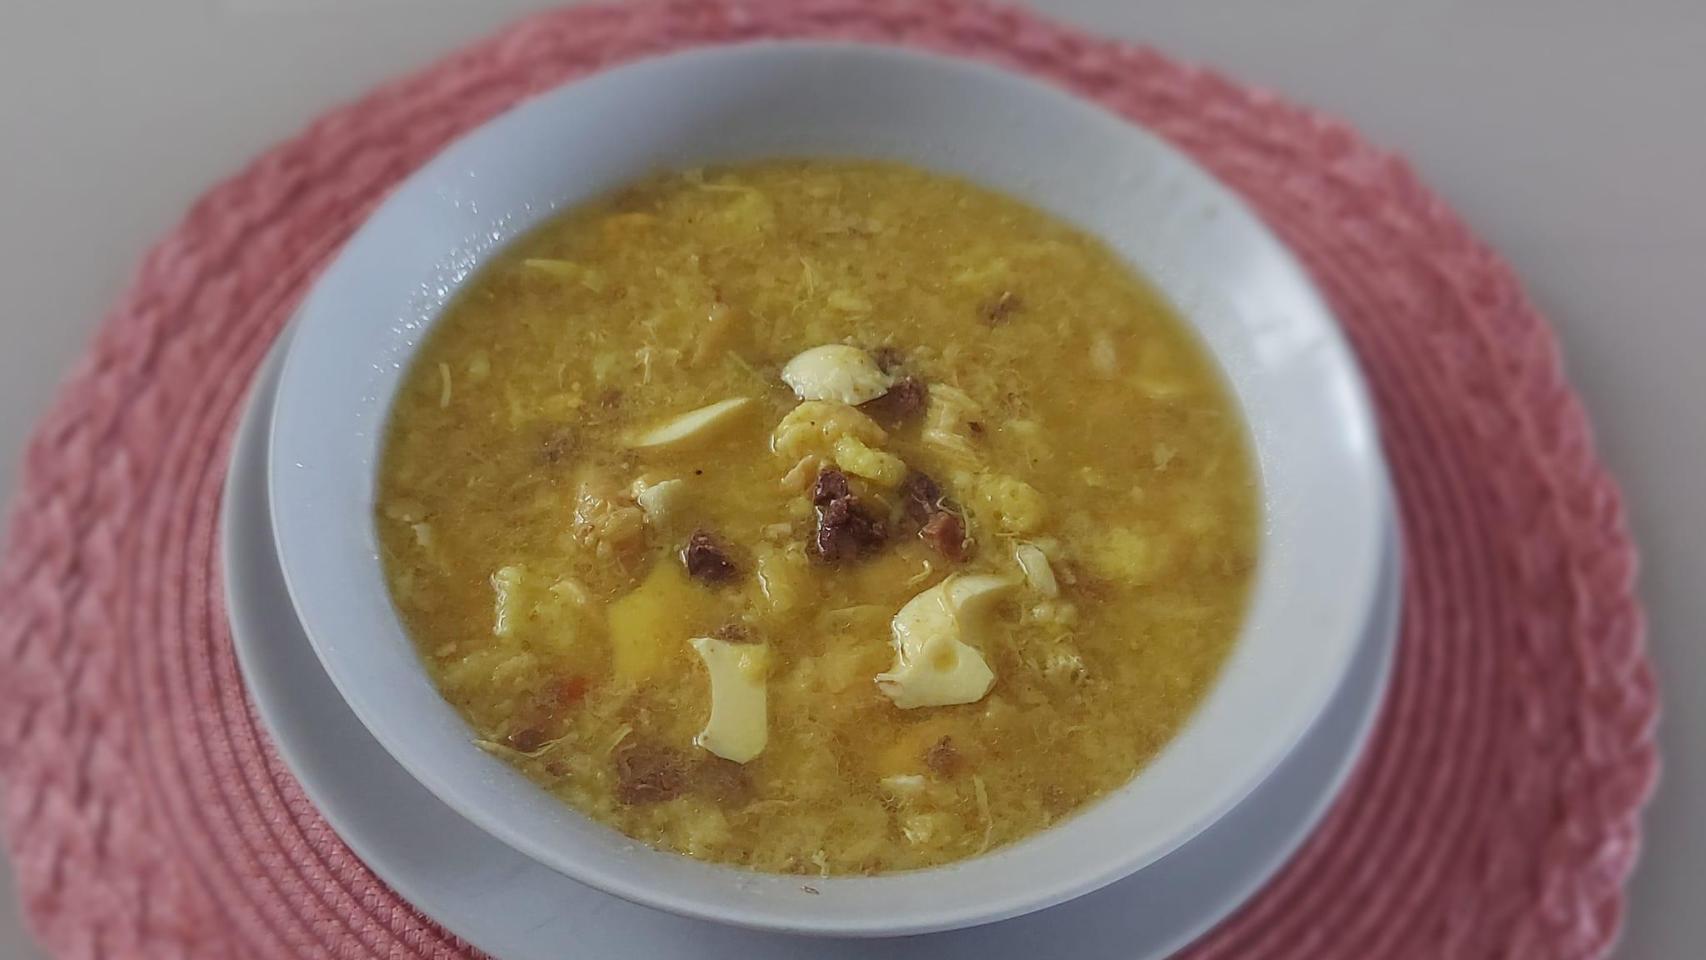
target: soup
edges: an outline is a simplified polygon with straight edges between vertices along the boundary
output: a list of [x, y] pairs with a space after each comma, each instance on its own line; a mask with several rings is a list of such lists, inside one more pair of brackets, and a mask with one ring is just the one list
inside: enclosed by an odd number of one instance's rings
[[559, 216], [517, 243], [471, 280], [426, 340], [395, 401], [383, 452], [376, 523], [393, 599], [435, 684], [469, 723], [479, 744], [582, 813], [657, 848], [767, 871], [857, 875], [930, 866], [976, 855], [1043, 829], [1130, 780], [1175, 735], [1212, 683], [1238, 632], [1258, 550], [1257, 488], [1239, 413], [1210, 359], [1159, 296], [1097, 240], [1018, 201], [956, 179], [887, 163], [778, 161], [656, 176]]

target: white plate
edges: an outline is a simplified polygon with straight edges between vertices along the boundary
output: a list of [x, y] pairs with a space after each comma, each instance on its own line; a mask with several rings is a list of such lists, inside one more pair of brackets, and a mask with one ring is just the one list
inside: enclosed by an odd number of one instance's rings
[[261, 370], [237, 437], [225, 493], [222, 539], [232, 634], [247, 687], [280, 753], [329, 824], [370, 868], [403, 897], [462, 939], [503, 960], [557, 960], [572, 957], [718, 958], [839, 960], [871, 957], [988, 960], [1069, 956], [1082, 960], [1145, 960], [1169, 955], [1231, 912], [1273, 874], [1309, 833], [1345, 779], [1377, 714], [1394, 646], [1399, 606], [1396, 533], [1388, 532], [1378, 603], [1343, 684], [1311, 731], [1276, 771], [1239, 806], [1184, 846], [1129, 878], [1067, 903], [1019, 918], [969, 929], [891, 940], [815, 940], [736, 928], [656, 911], [589, 888], [528, 858], [466, 821], [415, 781], [366, 731], [327, 677], [296, 620], [273, 550], [265, 479], [266, 433], [280, 352], [277, 348]]

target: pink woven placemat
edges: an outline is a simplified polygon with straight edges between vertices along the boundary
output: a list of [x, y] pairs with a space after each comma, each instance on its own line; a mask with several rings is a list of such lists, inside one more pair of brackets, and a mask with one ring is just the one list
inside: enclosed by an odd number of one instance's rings
[[1195, 958], [1595, 957], [1610, 950], [1639, 838], [1638, 814], [1656, 779], [1656, 693], [1632, 588], [1635, 560], [1615, 488], [1593, 456], [1588, 422], [1561, 374], [1554, 340], [1505, 265], [1401, 164], [1341, 125], [1154, 52], [1088, 37], [1021, 12], [970, 2], [720, 0], [581, 8], [534, 17], [325, 117], [206, 195], [149, 256], [30, 443], [0, 575], [0, 755], [4, 825], [28, 918], [57, 958], [465, 957], [472, 953], [380, 884], [323, 823], [269, 745], [242, 691], [224, 612], [214, 532], [230, 436], [248, 380], [314, 274], [385, 191], [451, 139], [528, 95], [621, 61], [687, 46], [771, 36], [834, 37], [913, 45], [1000, 63], [1069, 88], [1161, 133], [1242, 193], [1307, 263], [1348, 329], [1372, 380], [1401, 504], [1408, 556], [1403, 634], [1389, 702], [1366, 759], [1322, 828], [1262, 894], [1188, 951]]

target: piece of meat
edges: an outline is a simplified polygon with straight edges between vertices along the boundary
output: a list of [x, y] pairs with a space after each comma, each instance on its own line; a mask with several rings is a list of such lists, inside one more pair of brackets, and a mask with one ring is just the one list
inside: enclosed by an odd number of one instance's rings
[[692, 777], [694, 791], [704, 795], [723, 806], [739, 806], [745, 804], [752, 796], [752, 786], [750, 777], [744, 765], [719, 757], [707, 756], [696, 765]]
[[730, 548], [708, 531], [701, 529], [691, 535], [681, 552], [681, 559], [688, 574], [692, 577], [708, 583], [718, 584], [730, 582], [739, 576], [740, 570], [732, 558]]
[[921, 538], [939, 554], [949, 560], [960, 563], [970, 556], [971, 543], [966, 534], [965, 522], [959, 514], [944, 510], [935, 514], [921, 526], [919, 533]]
[[626, 805], [644, 805], [666, 801], [680, 795], [688, 785], [687, 764], [679, 753], [666, 747], [641, 744], [629, 744], [614, 757], [614, 768], [617, 779], [615, 794], [617, 800]]
[[935, 514], [943, 510], [943, 494], [938, 484], [930, 476], [918, 471], [913, 471], [906, 476], [899, 488], [906, 514], [913, 522], [921, 524], [926, 522]]
[[883, 543], [887, 536], [886, 524], [862, 505], [859, 497], [853, 493], [846, 475], [838, 469], [827, 468], [820, 471], [811, 489], [811, 498], [815, 508], [816, 522], [811, 545], [811, 554], [822, 562], [836, 562], [869, 554]]
[[928, 392], [924, 382], [912, 376], [904, 376], [897, 380], [885, 394], [860, 405], [859, 409], [871, 415], [875, 419], [892, 427], [920, 415], [927, 405]]
[[887, 538], [886, 523], [863, 506], [857, 496], [850, 494], [843, 497], [831, 499], [816, 508], [816, 525], [810, 550], [814, 558], [822, 562], [836, 562], [858, 558], [874, 552]]
[[907, 518], [912, 524], [916, 524], [921, 538], [943, 557], [955, 562], [961, 562], [969, 558], [975, 545], [969, 536], [964, 515], [946, 496], [934, 480], [922, 472], [914, 471], [907, 476], [899, 488]]
[[924, 752], [923, 761], [927, 769], [940, 777], [952, 777], [958, 770], [961, 763], [961, 755], [955, 746], [950, 736], [943, 736], [928, 747]]
[[836, 468], [820, 469], [811, 489], [811, 499], [814, 506], [823, 507], [835, 500], [852, 496], [848, 480], [845, 474]]
[[548, 702], [547, 706], [556, 710], [572, 707], [580, 703], [585, 697], [589, 688], [588, 678], [582, 675], [574, 675], [558, 679], [549, 688], [547, 692]]
[[887, 537], [886, 524], [863, 507], [855, 495], [833, 501], [818, 510], [818, 523], [813, 542], [814, 554], [820, 561], [833, 562], [865, 556], [880, 547]]

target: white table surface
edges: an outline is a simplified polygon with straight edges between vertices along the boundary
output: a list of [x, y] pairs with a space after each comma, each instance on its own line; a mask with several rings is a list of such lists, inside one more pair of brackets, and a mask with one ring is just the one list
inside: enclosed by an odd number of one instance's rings
[[[1701, 582], [1706, 515], [1698, 496], [1706, 470], [1706, 416], [1701, 410], [1706, 323], [1700, 292], [1706, 261], [1706, 4], [1698, 0], [1411, 0], [1204, 0], [1047, 0], [1035, 4], [1062, 18], [1212, 64], [1353, 121], [1371, 138], [1407, 153], [1429, 182], [1512, 262], [1561, 335], [1572, 376], [1596, 420], [1601, 452], [1622, 481], [1645, 560], [1643, 587], [1665, 700], [1665, 780], [1647, 819], [1648, 848], [1635, 878], [1621, 956], [1633, 960], [1677, 960], [1706, 950], [1706, 834], [1697, 819], [1706, 807], [1706, 582]], [[544, 3], [505, 0], [10, 0], [0, 34], [0, 493], [10, 492], [26, 432], [150, 240], [170, 228], [196, 194], [329, 106]], [[0, 872], [0, 958], [37, 959], [20, 921], [8, 879]]]

